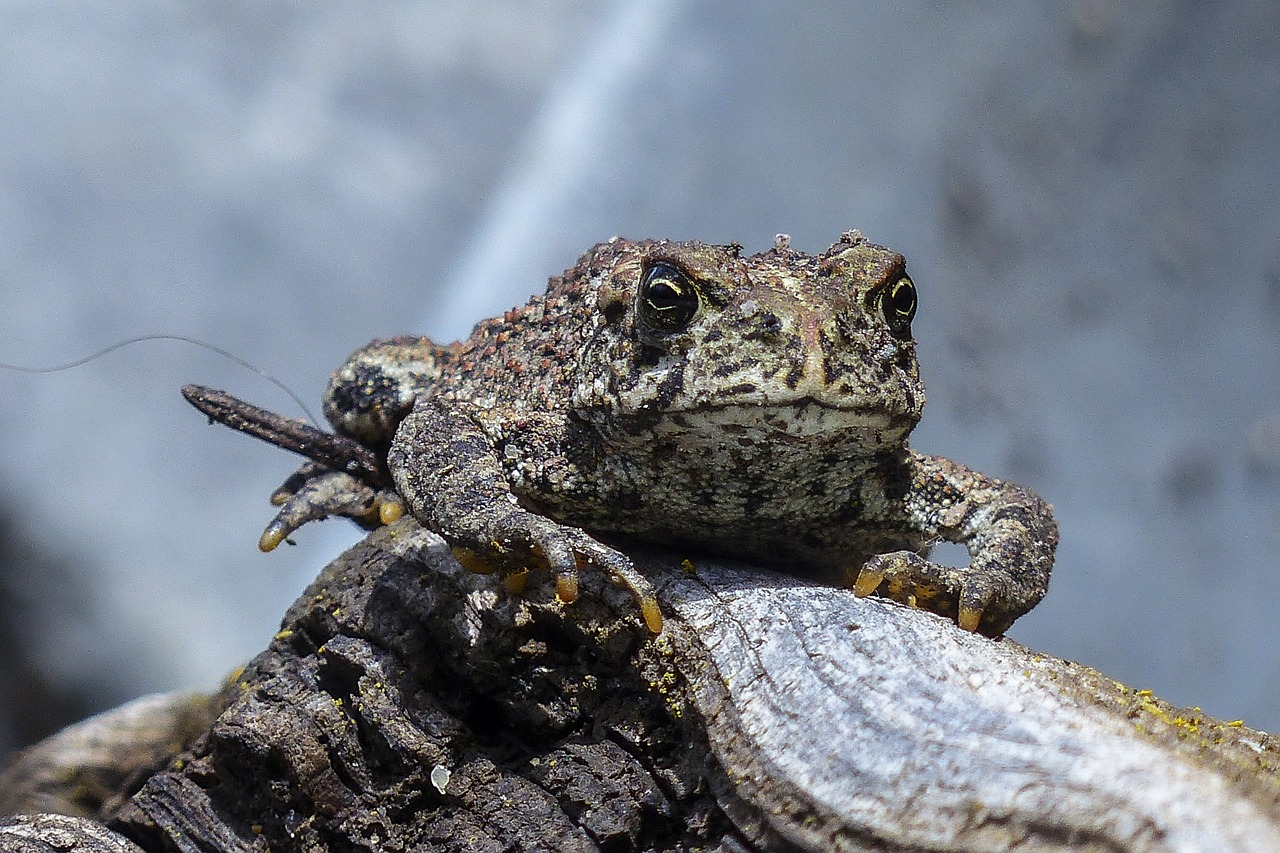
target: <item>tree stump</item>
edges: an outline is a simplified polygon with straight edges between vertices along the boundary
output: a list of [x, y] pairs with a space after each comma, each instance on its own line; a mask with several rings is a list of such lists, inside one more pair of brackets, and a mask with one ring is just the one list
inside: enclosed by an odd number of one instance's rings
[[[752, 568], [666, 552], [632, 551], [638, 565], [659, 589], [667, 627], [655, 638], [643, 628], [634, 601], [597, 572], [584, 572], [580, 600], [563, 606], [535, 575], [524, 597], [511, 597], [497, 580], [462, 570], [440, 539], [407, 519], [373, 534], [329, 566], [286, 614], [279, 635], [205, 707], [218, 715], [157, 771], [139, 758], [131, 775], [118, 763], [118, 791], [91, 807], [116, 840], [146, 851], [496, 850], [1280, 850], [1280, 739], [1174, 707], [1083, 667], [968, 633], [931, 614]], [[68, 774], [54, 737], [36, 765], [62, 768], [43, 777], [31, 768], [0, 778], [0, 803], [29, 802], [31, 779]], [[155, 742], [177, 740], [177, 722]]]

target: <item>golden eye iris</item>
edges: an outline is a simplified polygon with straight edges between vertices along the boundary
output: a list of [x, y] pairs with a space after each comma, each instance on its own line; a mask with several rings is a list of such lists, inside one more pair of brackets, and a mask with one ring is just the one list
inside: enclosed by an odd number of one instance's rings
[[917, 308], [917, 296], [915, 287], [910, 278], [905, 275], [881, 290], [878, 301], [880, 312], [884, 320], [889, 326], [891, 331], [898, 335], [907, 333]]
[[639, 306], [641, 319], [654, 331], [665, 334], [676, 332], [688, 326], [696, 315], [700, 304], [697, 288], [689, 275], [673, 264], [659, 261], [652, 264], [645, 273], [642, 279], [639, 292]]

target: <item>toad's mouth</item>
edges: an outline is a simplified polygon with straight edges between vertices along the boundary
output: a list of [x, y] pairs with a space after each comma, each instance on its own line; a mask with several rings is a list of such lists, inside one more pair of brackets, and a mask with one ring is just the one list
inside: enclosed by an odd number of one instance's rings
[[695, 405], [669, 410], [654, 428], [659, 433], [669, 430], [683, 434], [728, 435], [802, 439], [840, 434], [848, 438], [863, 436], [869, 445], [884, 445], [906, 435], [916, 424], [919, 416], [861, 405], [823, 401], [809, 395], [791, 400]]

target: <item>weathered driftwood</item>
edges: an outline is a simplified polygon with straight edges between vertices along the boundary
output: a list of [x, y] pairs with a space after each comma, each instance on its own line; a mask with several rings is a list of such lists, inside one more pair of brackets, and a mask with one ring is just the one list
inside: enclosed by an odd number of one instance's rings
[[496, 580], [462, 571], [439, 540], [406, 520], [373, 535], [328, 567], [285, 617], [282, 632], [218, 698], [227, 708], [187, 751], [103, 810], [108, 826], [146, 851], [416, 849], [463, 850], [723, 850], [1280, 849], [1280, 739], [1166, 705], [1079, 666], [960, 631], [939, 617], [781, 576], [695, 559], [690, 572], [672, 555], [637, 554], [638, 564], [658, 585], [667, 623], [659, 638], [647, 635], [630, 596], [585, 573], [581, 600], [562, 606], [536, 577], [524, 598], [510, 598]]

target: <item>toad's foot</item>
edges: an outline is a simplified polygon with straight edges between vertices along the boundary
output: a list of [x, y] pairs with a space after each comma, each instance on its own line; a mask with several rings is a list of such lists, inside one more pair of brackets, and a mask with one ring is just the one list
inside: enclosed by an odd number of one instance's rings
[[626, 555], [601, 543], [579, 528], [563, 525], [531, 512], [516, 510], [488, 522], [485, 527], [484, 544], [447, 536], [460, 563], [470, 571], [486, 574], [498, 570], [503, 574], [508, 590], [517, 593], [522, 590], [530, 562], [546, 566], [555, 575], [557, 596], [563, 603], [571, 603], [578, 598], [579, 572], [582, 565], [592, 565], [606, 572], [618, 584], [626, 588], [636, 599], [646, 626], [655, 635], [662, 631], [663, 619], [653, 586], [639, 573]]
[[376, 452], [351, 437], [323, 431], [303, 421], [286, 417], [254, 405], [221, 391], [196, 385], [187, 385], [182, 388], [183, 397], [211, 419], [311, 459], [274, 492], [270, 502], [282, 508], [260, 537], [259, 546], [264, 553], [273, 550], [293, 532], [307, 522], [337, 515], [350, 517], [367, 529], [390, 523], [404, 514], [404, 503], [391, 487], [389, 475]]
[[928, 610], [955, 620], [962, 629], [996, 637], [1005, 631], [1023, 611], [1012, 612], [1006, 605], [1008, 580], [988, 572], [976, 571], [971, 567], [952, 567], [931, 562], [912, 551], [898, 551], [872, 557], [857, 572], [851, 583], [856, 595], [861, 597], [876, 593], [908, 605]]
[[[482, 410], [470, 403], [424, 398], [417, 401], [414, 409], [401, 423], [387, 455], [387, 467], [406, 506], [423, 526], [443, 536], [466, 567], [483, 571], [498, 571], [504, 578], [521, 574], [525, 569], [547, 567], [556, 579], [557, 594], [564, 603], [577, 599], [579, 566], [589, 564], [603, 570], [635, 596], [647, 627], [656, 634], [663, 628], [654, 589], [628, 557], [594, 539], [582, 529], [539, 514], [525, 507], [512, 489], [502, 460], [511, 456], [504, 450], [500, 458], [494, 447], [494, 438], [484, 430], [485, 422], [498, 417], [498, 409]], [[530, 436], [543, 444], [542, 454], [549, 459], [557, 456], [548, 448], [573, 444], [578, 426], [573, 419], [557, 414], [531, 415], [507, 412], [522, 423]], [[519, 442], [503, 440], [504, 447], [513, 451]]]
[[271, 504], [282, 507], [260, 537], [259, 548], [265, 552], [272, 551], [305, 523], [333, 516], [347, 516], [369, 530], [401, 518], [405, 510], [403, 502], [394, 490], [376, 487], [353, 475], [329, 469], [316, 463], [306, 463], [271, 495]]

